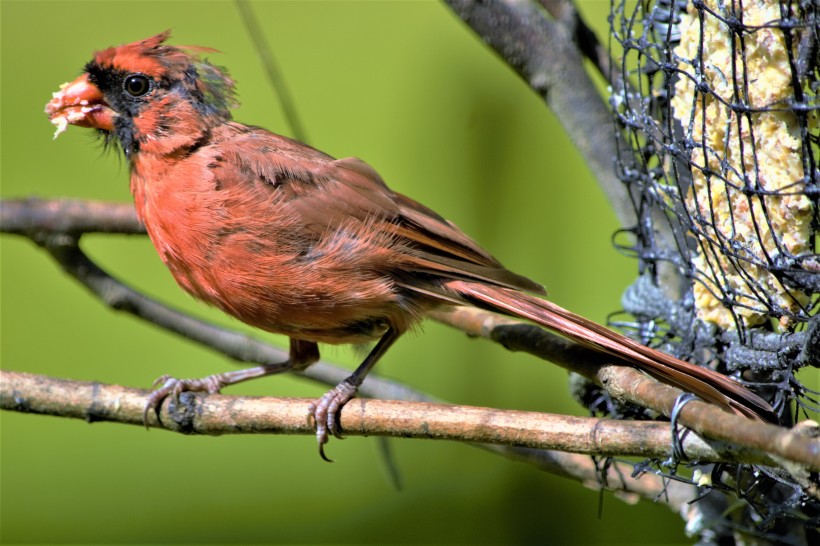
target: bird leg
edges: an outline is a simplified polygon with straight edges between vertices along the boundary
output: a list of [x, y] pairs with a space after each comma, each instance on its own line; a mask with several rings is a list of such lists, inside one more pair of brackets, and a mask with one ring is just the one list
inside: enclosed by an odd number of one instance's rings
[[173, 397], [174, 402], [178, 402], [180, 394], [187, 391], [192, 392], [206, 392], [210, 394], [217, 394], [224, 387], [252, 379], [280, 373], [292, 370], [303, 370], [320, 358], [317, 343], [290, 338], [290, 345], [289, 358], [282, 362], [266, 364], [250, 368], [215, 374], [197, 379], [178, 379], [168, 375], [164, 375], [155, 380], [152, 386], [157, 388], [147, 398], [143, 413], [143, 422], [148, 426], [148, 413], [153, 410], [159, 420], [159, 409], [163, 401], [169, 396]]
[[325, 394], [316, 402], [311, 404], [308, 411], [308, 421], [312, 419], [315, 424], [320, 456], [326, 461], [332, 462], [324, 453], [323, 447], [328, 441], [328, 432], [341, 439], [341, 432], [339, 422], [339, 412], [344, 405], [355, 396], [364, 379], [376, 363], [400, 336], [402, 333], [391, 327], [377, 343], [362, 363], [354, 372]]

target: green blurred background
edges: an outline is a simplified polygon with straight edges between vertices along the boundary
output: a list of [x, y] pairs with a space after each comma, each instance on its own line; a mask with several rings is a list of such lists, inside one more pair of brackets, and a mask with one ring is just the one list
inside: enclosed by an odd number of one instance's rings
[[[645, 503], [633, 508], [605, 494], [602, 518], [598, 519], [598, 492], [461, 444], [397, 439], [392, 442], [405, 487], [400, 493], [391, 488], [373, 439], [354, 437], [328, 446], [335, 465], [320, 461], [312, 436], [186, 437], [154, 430], [4, 412], [1, 416], [0, 539], [5, 543], [233, 542], [280, 543], [664, 543], [684, 541], [680, 519], [663, 507]], [[291, 89], [313, 145], [337, 157], [356, 155], [371, 163], [391, 185], [452, 219], [511, 268], [546, 284], [553, 300], [600, 322], [619, 305], [619, 294], [634, 276], [635, 264], [614, 252], [609, 238], [618, 225], [581, 159], [545, 105], [443, 5], [437, 2], [258, 2], [253, 4]], [[130, 201], [127, 164], [119, 157], [103, 153], [89, 131], [71, 127], [57, 142], [42, 109], [54, 90], [77, 75], [95, 49], [140, 39], [171, 27], [174, 43], [211, 46], [223, 53], [210, 56], [237, 80], [241, 103], [235, 119], [290, 133], [233, 2], [51, 2], [2, 0], [0, 99], [3, 197], [58, 196]], [[146, 388], [161, 373], [194, 378], [234, 367], [226, 359], [99, 304], [28, 241], [4, 235], [0, 241], [2, 368]], [[565, 371], [429, 322], [422, 335], [407, 335], [386, 357], [376, 371], [448, 401], [494, 407], [585, 414], [567, 395]], [[179, 290], [145, 238], [95, 236], [84, 239], [84, 248], [107, 269], [156, 298], [232, 328], [244, 326], [192, 300]], [[291, 377], [272, 377], [228, 389], [227, 394], [319, 396], [323, 388]], [[602, 35], [606, 32], [607, 1], [580, 1], [581, 9]], [[357, 358], [349, 348], [324, 348], [324, 357], [353, 367]], [[261, 337], [284, 346], [285, 339], [256, 332]]]

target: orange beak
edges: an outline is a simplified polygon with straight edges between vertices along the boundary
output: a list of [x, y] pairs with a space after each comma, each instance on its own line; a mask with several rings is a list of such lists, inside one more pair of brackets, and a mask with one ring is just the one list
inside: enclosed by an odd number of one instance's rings
[[105, 101], [102, 92], [88, 80], [88, 74], [83, 74], [72, 82], [61, 85], [58, 92], [53, 93], [53, 98], [46, 106], [45, 111], [52, 123], [57, 127], [54, 137], [55, 138], [65, 130], [69, 124], [84, 127], [91, 127], [107, 131], [113, 131], [116, 114]]

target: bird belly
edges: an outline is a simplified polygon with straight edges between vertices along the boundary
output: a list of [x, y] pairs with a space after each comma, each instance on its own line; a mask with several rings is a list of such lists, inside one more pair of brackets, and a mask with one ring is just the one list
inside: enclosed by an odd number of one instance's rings
[[[300, 339], [329, 343], [364, 343], [380, 337], [391, 326], [405, 331], [419, 318], [405, 306], [387, 271], [380, 270], [378, 256], [384, 251], [372, 237], [363, 239], [354, 232], [344, 228], [318, 241], [307, 241], [285, 210], [276, 212], [274, 203], [265, 203], [264, 209], [222, 201], [207, 202], [190, 193], [181, 197], [164, 196], [161, 208], [155, 200], [143, 200], [141, 215], [154, 245], [175, 279], [186, 292], [252, 326]], [[339, 245], [347, 246], [347, 252], [337, 252]]]

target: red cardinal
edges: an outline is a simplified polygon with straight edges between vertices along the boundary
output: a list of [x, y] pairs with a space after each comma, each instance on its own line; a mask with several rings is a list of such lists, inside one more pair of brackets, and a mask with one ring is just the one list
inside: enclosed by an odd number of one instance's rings
[[131, 186], [137, 212], [160, 256], [185, 291], [255, 327], [291, 336], [289, 360], [191, 381], [167, 379], [150, 400], [145, 410], [156, 407], [167, 395], [185, 390], [219, 391], [221, 387], [250, 378], [306, 367], [320, 358], [317, 343], [357, 343], [379, 341], [356, 371], [310, 407], [321, 449], [330, 432], [338, 435], [337, 412], [355, 393], [369, 371], [396, 340], [433, 309], [466, 304], [525, 319], [628, 362], [658, 378], [742, 415], [774, 419], [768, 403], [727, 377], [651, 349], [526, 292], [544, 294], [542, 286], [508, 270], [449, 221], [414, 200], [392, 191], [371, 167], [357, 158], [336, 159], [304, 144], [259, 128], [231, 121], [230, 108], [235, 105], [233, 81], [222, 70], [201, 59], [201, 53], [214, 50], [169, 46], [168, 31], [148, 39], [98, 52], [75, 81], [62, 86], [45, 110], [61, 132], [69, 124], [95, 128], [122, 148], [131, 165]]

